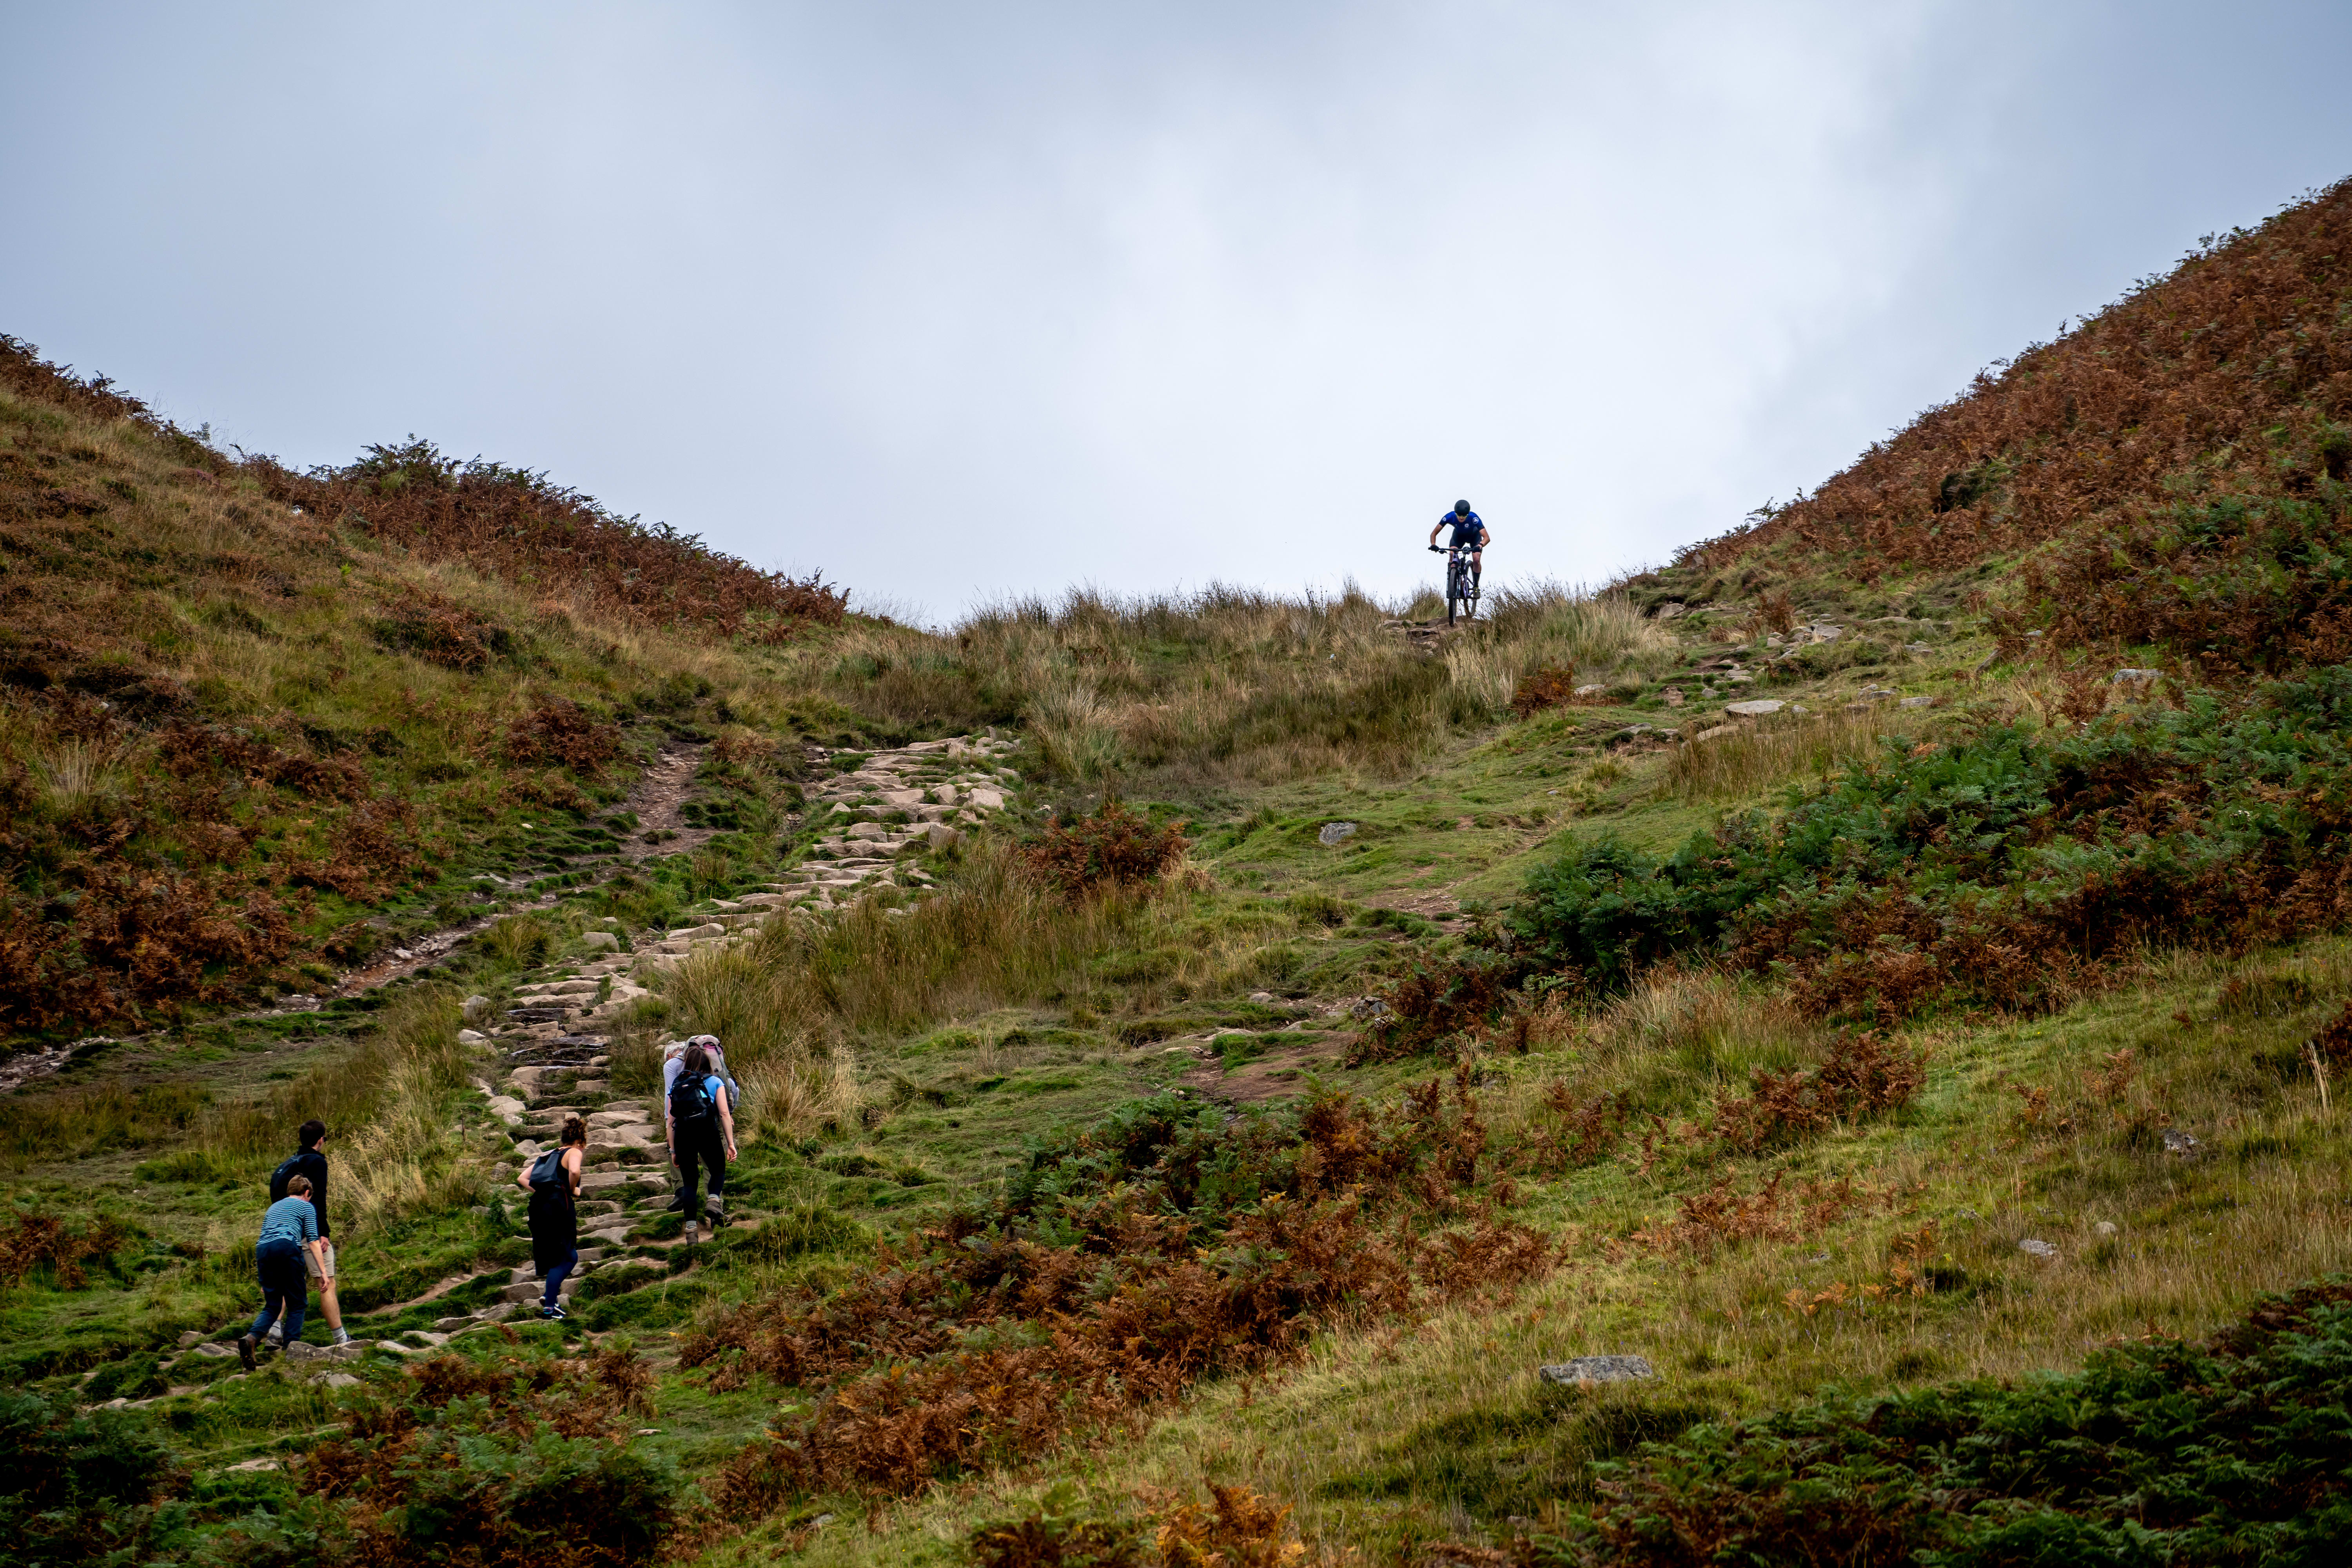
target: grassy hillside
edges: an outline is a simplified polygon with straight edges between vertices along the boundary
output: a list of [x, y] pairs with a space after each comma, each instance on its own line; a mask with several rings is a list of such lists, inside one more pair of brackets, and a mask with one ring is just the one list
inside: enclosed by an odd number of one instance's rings
[[[325, 476], [296, 477], [266, 459], [237, 463], [101, 384], [79, 382], [10, 339], [0, 344], [0, 784], [7, 825], [0, 839], [0, 1036], [68, 1037], [334, 986], [339, 973], [409, 936], [489, 910], [516, 889], [572, 874], [631, 833], [623, 796], [635, 770], [664, 747], [707, 745], [732, 731], [850, 735], [856, 722], [783, 682], [773, 649], [799, 627], [839, 621], [841, 598], [719, 559], [673, 534], [618, 521], [525, 473], [445, 462], [415, 445]], [[776, 753], [783, 778], [799, 765], [790, 747]]]
[[[1254, 594], [1003, 605], [940, 635], [839, 614], [821, 584], [766, 581], [513, 470], [451, 464], [415, 443], [310, 479], [226, 458], [63, 375], [8, 395], [12, 496], [131, 485], [100, 512], [20, 500], [7, 573], [43, 572], [44, 661], [6, 699], [16, 771], [11, 867], [31, 998], [113, 992], [163, 1026], [79, 1048], [1, 1101], [15, 1231], [0, 1234], [15, 1531], [30, 1560], [491, 1562], [563, 1552], [613, 1562], [1280, 1564], [1308, 1555], [1471, 1563], [2325, 1561], [2348, 1502], [2341, 1420], [2347, 1157], [2352, 942], [2345, 929], [2352, 694], [2324, 642], [2348, 493], [2326, 431], [2344, 421], [2342, 186], [2194, 258], [1921, 420], [1787, 512], [1601, 595], [1528, 586], [1449, 637], [1421, 605]], [[335, 1125], [345, 1310], [364, 1353], [237, 1373], [220, 1349], [246, 1311], [256, 1185], [310, 1113]], [[718, 1031], [750, 1089], [727, 1227], [689, 1250], [642, 1143], [661, 1039]], [[511, 1173], [567, 1109], [596, 1116], [595, 1258], [562, 1324], [502, 1316], [529, 1277]], [[289, 945], [140, 978], [80, 913], [108, 874], [256, 902]], [[322, 1001], [247, 1010], [362, 932], [436, 946]], [[2230, 656], [2123, 613], [2161, 593], [2231, 605]], [[347, 891], [306, 871], [376, 824], [406, 860]], [[620, 564], [551, 603], [547, 552], [578, 547]], [[1643, 1357], [1654, 1376], [1598, 1384], [1538, 1369], [1599, 1354]], [[72, 811], [58, 790], [73, 745], [108, 760]], [[653, 595], [634, 564], [667, 550], [691, 591]], [[270, 597], [214, 561], [236, 553], [296, 585]], [[672, 778], [653, 837], [624, 814]], [[194, 835], [236, 832], [216, 870]]]

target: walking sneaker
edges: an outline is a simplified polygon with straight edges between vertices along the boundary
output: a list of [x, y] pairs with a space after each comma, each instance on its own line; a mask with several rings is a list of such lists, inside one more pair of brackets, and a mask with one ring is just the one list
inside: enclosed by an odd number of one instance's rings
[[540, 1314], [543, 1320], [559, 1321], [566, 1319], [568, 1315], [561, 1304], [542, 1305]]
[[285, 1342], [282, 1321], [279, 1324], [274, 1324], [260, 1342], [269, 1348], [282, 1350]]
[[351, 1337], [345, 1329], [338, 1327], [332, 1331], [331, 1343], [337, 1346], [348, 1345], [351, 1342]]
[[723, 1195], [713, 1194], [708, 1197], [705, 1211], [705, 1216], [714, 1233], [725, 1224]]
[[247, 1373], [257, 1370], [256, 1352], [256, 1341], [250, 1333], [239, 1337], [236, 1342], [236, 1348], [242, 1364]]
[[683, 1213], [686, 1206], [686, 1198], [682, 1190], [666, 1205], [662, 1212], [667, 1213]]
[[689, 1218], [685, 1224], [683, 1229], [683, 1243], [689, 1247], [693, 1247], [698, 1239], [698, 1229], [697, 1222]]

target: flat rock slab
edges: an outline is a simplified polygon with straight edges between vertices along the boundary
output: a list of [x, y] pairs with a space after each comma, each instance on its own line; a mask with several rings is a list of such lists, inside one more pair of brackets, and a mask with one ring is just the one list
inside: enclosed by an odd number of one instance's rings
[[1782, 700], [1759, 699], [1726, 704], [1725, 712], [1743, 717], [1763, 717], [1780, 712], [1787, 705]]
[[1538, 1374], [1544, 1382], [1567, 1386], [1655, 1379], [1658, 1375], [1653, 1365], [1643, 1356], [1609, 1354], [1572, 1358], [1565, 1363], [1539, 1366]]

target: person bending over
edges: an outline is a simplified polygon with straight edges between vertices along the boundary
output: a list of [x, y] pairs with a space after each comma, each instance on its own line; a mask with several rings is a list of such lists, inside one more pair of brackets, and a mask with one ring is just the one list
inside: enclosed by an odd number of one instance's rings
[[1453, 510], [1443, 515], [1429, 535], [1430, 549], [1438, 550], [1437, 534], [1450, 526], [1453, 530], [1448, 548], [1465, 548], [1470, 551], [1474, 582], [1482, 577], [1482, 551], [1491, 538], [1483, 522], [1465, 500], [1457, 500]]
[[709, 1172], [708, 1215], [715, 1231], [723, 1222], [726, 1164], [737, 1155], [730, 1095], [725, 1081], [713, 1072], [709, 1054], [702, 1046], [689, 1044], [667, 1099], [666, 1122], [667, 1142], [679, 1173], [686, 1218], [684, 1235], [689, 1247], [696, 1238], [701, 1211], [696, 1204], [696, 1186], [702, 1168]]
[[318, 1284], [321, 1310], [335, 1344], [348, 1343], [350, 1338], [342, 1324], [336, 1278], [337, 1258], [332, 1239], [327, 1203], [328, 1163], [322, 1146], [329, 1133], [324, 1122], [313, 1117], [298, 1129], [298, 1152], [278, 1165], [272, 1175], [271, 1194], [273, 1202], [285, 1197], [292, 1176], [301, 1175], [309, 1181], [309, 1199], [316, 1211], [319, 1247], [303, 1249], [302, 1259], [308, 1277]]
[[[247, 1332], [236, 1342], [242, 1365], [250, 1372], [256, 1365], [255, 1352], [259, 1342], [282, 1316], [284, 1342], [289, 1346], [300, 1340], [308, 1292], [304, 1252], [314, 1253], [323, 1246], [318, 1231], [317, 1212], [309, 1199], [310, 1180], [297, 1173], [286, 1183], [286, 1195], [267, 1208], [256, 1248], [256, 1268], [265, 1301]], [[330, 1273], [320, 1258], [320, 1275]]]

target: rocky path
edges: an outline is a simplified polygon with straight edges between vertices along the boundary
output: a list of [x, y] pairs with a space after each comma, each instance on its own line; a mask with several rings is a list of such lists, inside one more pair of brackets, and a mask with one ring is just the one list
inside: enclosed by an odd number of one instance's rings
[[[485, 996], [468, 999], [463, 1043], [496, 1065], [475, 1084], [512, 1140], [513, 1161], [490, 1173], [490, 1184], [514, 1209], [516, 1172], [554, 1141], [566, 1116], [582, 1114], [591, 1129], [580, 1211], [582, 1267], [561, 1288], [567, 1302], [593, 1279], [602, 1297], [673, 1277], [672, 1255], [685, 1241], [665, 1218], [675, 1187], [655, 1098], [614, 1095], [608, 1078], [610, 1036], [621, 1012], [695, 952], [749, 939], [770, 918], [809, 918], [886, 888], [919, 894], [932, 880], [916, 861], [923, 850], [946, 848], [1003, 808], [1020, 779], [1003, 764], [1015, 742], [988, 735], [920, 742], [892, 750], [817, 752], [835, 772], [807, 790], [809, 815], [825, 824], [804, 859], [760, 890], [698, 905], [694, 923], [667, 930], [589, 931], [586, 959], [547, 967], [515, 987], [501, 1016]], [[446, 1297], [488, 1303], [446, 1313], [389, 1337], [330, 1348], [300, 1344], [282, 1353], [288, 1364], [329, 1387], [357, 1382], [342, 1366], [374, 1349], [404, 1358], [429, 1354], [457, 1334], [537, 1312], [541, 1286], [529, 1264], [445, 1279], [425, 1292], [363, 1316], [418, 1323], [422, 1309]], [[626, 851], [631, 860], [692, 848], [707, 832], [685, 826], [678, 813], [699, 763], [698, 749], [665, 752], [630, 802], [643, 830]], [[183, 1378], [236, 1352], [228, 1342], [190, 1334], [162, 1368]], [[472, 921], [404, 952], [365, 980], [377, 984], [425, 963], [479, 925]], [[735, 1208], [722, 1234], [756, 1229], [763, 1216]], [[236, 1380], [233, 1373], [173, 1386], [165, 1398]]]
[[[892, 887], [918, 893], [931, 880], [911, 858], [925, 848], [946, 847], [996, 812], [1020, 780], [1002, 763], [1015, 743], [992, 737], [961, 737], [886, 751], [821, 753], [837, 771], [808, 791], [808, 811], [830, 814], [806, 858], [762, 889], [698, 905], [696, 923], [667, 930], [588, 932], [593, 952], [583, 962], [551, 966], [515, 987], [502, 1016], [493, 1019], [488, 998], [470, 998], [463, 1044], [495, 1056], [497, 1081], [477, 1080], [489, 1110], [508, 1125], [516, 1158], [495, 1179], [510, 1184], [521, 1163], [552, 1145], [566, 1115], [582, 1114], [591, 1129], [582, 1203], [582, 1268], [562, 1287], [565, 1298], [591, 1278], [603, 1294], [669, 1277], [668, 1253], [682, 1243], [646, 1228], [663, 1215], [675, 1189], [655, 1099], [614, 1096], [606, 1075], [611, 1034], [623, 1012], [696, 952], [748, 940], [762, 921], [840, 908], [865, 893]], [[496, 1302], [470, 1313], [451, 1315], [383, 1347], [399, 1354], [428, 1350], [453, 1332], [535, 1309], [540, 1286], [528, 1265], [511, 1271]], [[387, 1311], [398, 1312], [467, 1282], [459, 1279]], [[736, 1211], [726, 1228], [756, 1227], [761, 1216]], [[682, 779], [693, 776], [689, 761], [672, 770]]]

